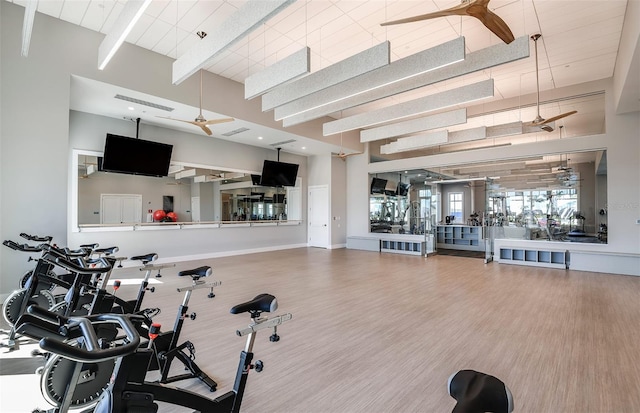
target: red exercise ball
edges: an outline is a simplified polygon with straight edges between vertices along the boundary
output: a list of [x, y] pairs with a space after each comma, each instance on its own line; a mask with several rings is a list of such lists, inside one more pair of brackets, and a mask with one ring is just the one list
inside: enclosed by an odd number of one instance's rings
[[178, 221], [178, 217], [176, 213], [174, 212], [168, 212], [166, 215], [166, 217], [171, 219], [171, 221], [176, 222]]
[[156, 210], [153, 214], [153, 220], [157, 222], [161, 222], [166, 216], [166, 213], [162, 210]]

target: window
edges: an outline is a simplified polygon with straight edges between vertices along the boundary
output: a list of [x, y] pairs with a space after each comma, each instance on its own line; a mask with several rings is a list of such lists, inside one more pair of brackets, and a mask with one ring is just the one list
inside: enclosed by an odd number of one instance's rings
[[454, 221], [459, 222], [463, 222], [463, 193], [459, 192], [453, 192], [449, 194], [449, 215], [455, 217]]

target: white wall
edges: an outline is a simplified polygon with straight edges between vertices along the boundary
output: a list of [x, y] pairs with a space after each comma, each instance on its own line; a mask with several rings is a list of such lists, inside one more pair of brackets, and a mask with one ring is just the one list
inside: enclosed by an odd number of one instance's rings
[[334, 248], [342, 247], [346, 246], [347, 220], [347, 201], [346, 197], [347, 189], [347, 171], [346, 162], [337, 157], [331, 157], [331, 178], [330, 197], [331, 211], [330, 220], [331, 240], [330, 245]]
[[[274, 227], [237, 229], [173, 231], [122, 233], [68, 233], [70, 188], [69, 174], [72, 148], [103, 150], [105, 128], [70, 143], [70, 82], [74, 74], [198, 107], [199, 81], [194, 77], [175, 87], [171, 82], [172, 59], [132, 45], [125, 43], [104, 71], [97, 70], [97, 50], [105, 35], [37, 13], [28, 58], [20, 57], [22, 24], [24, 8], [0, 0], [0, 111], [2, 118], [0, 129], [0, 238], [19, 240], [18, 235], [22, 232], [53, 236], [57, 244], [74, 246], [82, 243], [97, 241], [104, 245], [120, 245], [123, 255], [156, 251], [163, 257], [190, 254], [233, 252], [240, 248], [248, 251], [295, 245], [306, 244], [306, 226], [276, 227], [278, 236], [274, 236]], [[244, 100], [243, 85], [205, 71], [206, 85], [217, 92], [209, 95], [204, 109], [280, 129], [282, 124], [274, 121], [272, 113], [262, 113], [259, 100]], [[252, 170], [262, 170], [258, 156], [247, 155], [252, 149], [227, 152], [231, 146], [221, 146], [219, 151], [204, 151], [182, 143], [175, 148], [175, 158], [210, 164], [211, 157], [223, 158], [237, 167], [236, 162]], [[23, 254], [2, 247], [0, 251], [0, 293], [7, 293], [15, 287], [17, 276], [32, 266]], [[311, 129], [308, 124], [286, 129], [292, 133], [318, 138], [322, 137], [321, 128]], [[133, 124], [124, 122], [109, 132], [135, 137]], [[148, 133], [144, 124], [141, 128], [141, 137]], [[284, 161], [291, 159], [287, 154], [281, 154]], [[166, 138], [150, 132], [161, 141]], [[185, 141], [197, 138], [184, 136]], [[306, 166], [300, 165], [304, 175]]]
[[[640, 114], [636, 112], [622, 115], [616, 115], [612, 89], [612, 79], [602, 82], [605, 88], [606, 134], [544, 142], [544, 146], [536, 143], [453, 153], [373, 163], [360, 170], [355, 165], [350, 169], [348, 187], [364, 186], [369, 174], [418, 168], [440, 167], [449, 165], [510, 159], [548, 154], [606, 149], [608, 170], [607, 182], [608, 220], [609, 229], [608, 244], [587, 247], [602, 252], [638, 255], [640, 251], [640, 226], [635, 221], [640, 218], [640, 142], [637, 135], [640, 128]], [[352, 223], [348, 228], [348, 236], [368, 236], [364, 215], [365, 205], [368, 195], [365, 189], [349, 195], [348, 215], [352, 218]], [[620, 273], [616, 267], [615, 258], [607, 258], [609, 273]], [[570, 248], [588, 248], [585, 246], [570, 244]], [[359, 213], [361, 217], [357, 225], [353, 220]]]

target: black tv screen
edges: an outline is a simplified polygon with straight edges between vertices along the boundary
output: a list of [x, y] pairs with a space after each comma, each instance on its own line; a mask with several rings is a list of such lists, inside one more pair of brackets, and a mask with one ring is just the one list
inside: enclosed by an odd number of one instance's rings
[[378, 178], [374, 177], [372, 180], [370, 192], [372, 194], [381, 194], [385, 192], [386, 184], [387, 186], [387, 180], [385, 179]]
[[410, 185], [411, 184], [399, 182], [401, 183], [398, 183], [396, 193], [397, 191], [397, 195], [402, 196], [407, 196]]
[[102, 165], [103, 170], [107, 172], [111, 172], [161, 177], [167, 176], [171, 159], [173, 145], [132, 138], [111, 134], [107, 134], [105, 142], [105, 146]]
[[279, 187], [277, 186], [295, 186], [299, 164], [295, 164], [265, 160], [263, 166], [260, 184], [263, 186]]

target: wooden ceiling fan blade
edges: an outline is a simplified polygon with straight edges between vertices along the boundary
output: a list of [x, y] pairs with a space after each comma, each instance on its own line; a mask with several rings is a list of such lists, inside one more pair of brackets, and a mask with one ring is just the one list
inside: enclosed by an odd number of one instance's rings
[[221, 118], [219, 119], [209, 120], [203, 123], [206, 125], [212, 125], [221, 123], [230, 122], [236, 120], [233, 118]]
[[200, 123], [202, 124], [198, 124], [205, 133], [210, 136], [212, 135], [212, 131], [204, 124]]
[[157, 117], [161, 118], [176, 121], [182, 122], [184, 123], [188, 123], [196, 126], [200, 126], [201, 125], [197, 122], [193, 121], [185, 120], [175, 118], [159, 116]]
[[449, 16], [456, 15], [466, 15], [465, 10], [460, 8], [460, 5], [458, 7], [431, 13], [400, 19], [392, 21], [381, 23], [381, 26], [386, 26], [400, 24], [408, 23]]
[[508, 44], [514, 41], [515, 37], [506, 23], [499, 16], [487, 9], [484, 9], [487, 11], [481, 16], [472, 15], [477, 18], [492, 32], [504, 42]]
[[554, 122], [555, 121], [577, 113], [577, 111], [575, 110], [573, 111], [567, 112], [544, 120], [544, 121], [538, 124], [538, 125], [542, 125]]

